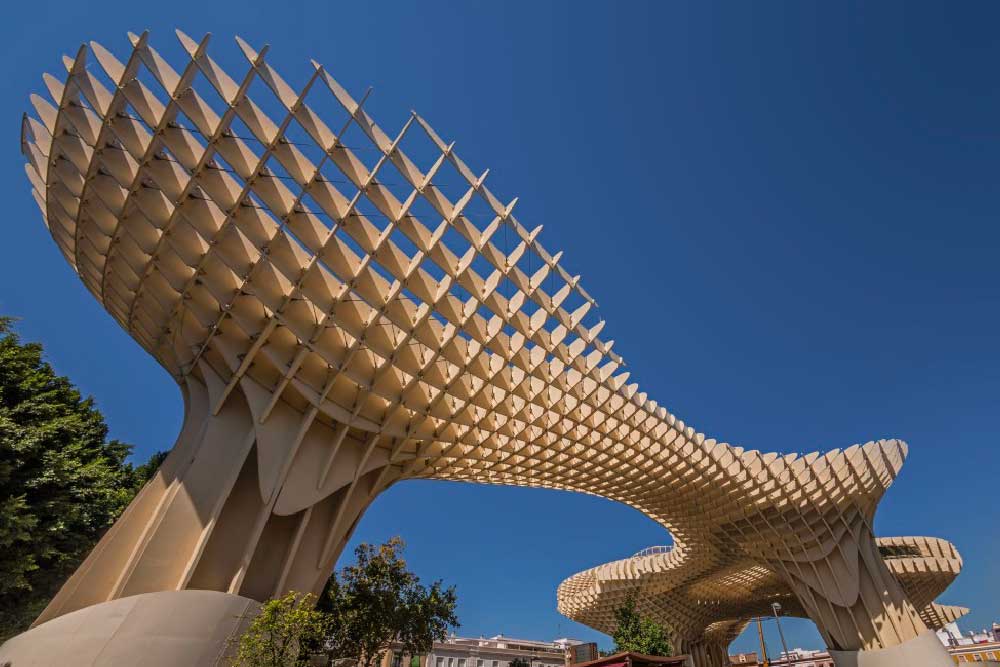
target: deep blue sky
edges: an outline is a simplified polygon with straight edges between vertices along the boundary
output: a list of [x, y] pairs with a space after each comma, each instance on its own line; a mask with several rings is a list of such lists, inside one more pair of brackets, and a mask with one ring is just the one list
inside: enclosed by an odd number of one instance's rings
[[[399, 129], [411, 107], [429, 119], [475, 171], [490, 167], [492, 190], [505, 199], [519, 196], [519, 217], [528, 227], [544, 223], [543, 244], [566, 251], [564, 263], [599, 301], [608, 332], [643, 388], [680, 417], [712, 436], [751, 448], [805, 452], [893, 436], [910, 442], [910, 459], [879, 510], [876, 530], [885, 535], [938, 535], [955, 541], [966, 560], [965, 571], [942, 599], [974, 609], [964, 627], [981, 627], [999, 616], [997, 498], [1000, 371], [997, 349], [1000, 314], [1000, 76], [1000, 7], [994, 4], [702, 3], [428, 2], [372, 5], [356, 2], [39, 2], [11, 4], [0, 32], [0, 69], [5, 86], [0, 115], [8, 140], [0, 156], [6, 215], [0, 261], [0, 313], [19, 316], [23, 337], [44, 342], [51, 363], [96, 398], [116, 437], [135, 444], [139, 459], [173, 444], [183, 409], [172, 381], [98, 306], [60, 258], [30, 197], [17, 144], [20, 116], [45, 71], [62, 72], [58, 57], [93, 38], [120, 54], [127, 52], [126, 30], [150, 29], [155, 47], [176, 54], [173, 28], [216, 35], [211, 51], [223, 60], [237, 56], [232, 35], [272, 45], [271, 60], [293, 84], [303, 84], [315, 57], [356, 94], [375, 85], [369, 107], [385, 128]], [[547, 491], [408, 481], [379, 497], [364, 519], [354, 541], [404, 536], [412, 566], [425, 578], [442, 577], [458, 586], [463, 634], [598, 637], [554, 611], [557, 582], [576, 571], [667, 540], [661, 528], [635, 511], [600, 499]], [[790, 621], [786, 631], [794, 645], [820, 645], [811, 623]], [[753, 649], [757, 640], [747, 632], [735, 647]]]

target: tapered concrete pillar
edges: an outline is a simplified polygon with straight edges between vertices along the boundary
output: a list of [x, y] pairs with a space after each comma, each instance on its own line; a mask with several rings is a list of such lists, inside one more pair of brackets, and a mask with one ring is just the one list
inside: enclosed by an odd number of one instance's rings
[[728, 651], [726, 645], [711, 641], [677, 641], [673, 647], [676, 654], [690, 654], [692, 667], [729, 667]]
[[0, 646], [0, 663], [18, 667], [219, 667], [228, 664], [237, 651], [239, 638], [257, 613], [259, 606], [255, 601], [239, 596], [210, 591], [173, 591], [137, 595], [90, 606], [58, 617], [12, 639]]
[[837, 524], [837, 529], [815, 543], [815, 548], [797, 552], [789, 548], [786, 558], [774, 558], [768, 562], [787, 583], [806, 614], [814, 621], [830, 649], [865, 651], [890, 648], [912, 640], [927, 630], [916, 608], [907, 597], [898, 580], [891, 574], [881, 556], [867, 521], [858, 513]]
[[[266, 396], [247, 380], [221, 400], [221, 381], [206, 363], [199, 372], [188, 376], [184, 389], [186, 417], [179, 439], [163, 465], [36, 620], [35, 626], [67, 613], [118, 598], [161, 591], [210, 590], [262, 601], [292, 590], [319, 594], [357, 521], [376, 494], [390, 482], [382, 456], [365, 451], [365, 443], [345, 428], [330, 427], [278, 404], [265, 416]], [[211, 405], [220, 406], [213, 415]]]
[[838, 667], [952, 667], [954, 663], [935, 633], [927, 629], [915, 638], [888, 648], [859, 651], [844, 651], [830, 650], [831, 656]]

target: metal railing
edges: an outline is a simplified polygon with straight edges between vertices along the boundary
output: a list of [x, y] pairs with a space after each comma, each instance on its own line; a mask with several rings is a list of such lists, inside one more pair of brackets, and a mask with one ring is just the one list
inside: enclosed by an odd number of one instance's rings
[[645, 548], [633, 555], [633, 558], [638, 558], [658, 554], [663, 554], [671, 552], [674, 546], [672, 545], [658, 545]]

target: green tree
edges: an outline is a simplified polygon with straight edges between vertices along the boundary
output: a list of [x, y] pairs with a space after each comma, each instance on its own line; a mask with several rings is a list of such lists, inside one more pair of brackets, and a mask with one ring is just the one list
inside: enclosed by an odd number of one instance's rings
[[311, 655], [321, 650], [324, 638], [329, 629], [330, 621], [329, 615], [314, 608], [317, 600], [315, 595], [290, 592], [283, 597], [266, 602], [245, 633], [241, 635], [234, 667], [299, 667], [309, 665]]
[[516, 657], [509, 662], [509, 667], [530, 667], [529, 662], [525, 659], [521, 657]]
[[133, 468], [129, 464], [128, 468], [131, 473], [133, 494], [138, 492], [155, 474], [168, 455], [170, 451], [161, 451], [152, 454], [146, 462]]
[[458, 626], [455, 608], [457, 600], [454, 587], [444, 588], [441, 581], [436, 581], [428, 588], [421, 584], [419, 578], [407, 569], [401, 554], [405, 544], [399, 537], [395, 537], [379, 547], [362, 543], [355, 551], [356, 561], [331, 577], [321, 597], [320, 608], [331, 614], [329, 653], [332, 658], [354, 658], [360, 667], [372, 667], [378, 663], [394, 641], [402, 643], [402, 654], [414, 656], [429, 652], [434, 641], [444, 641], [449, 627]]
[[90, 397], [85, 399], [66, 377], [58, 376], [43, 359], [41, 344], [20, 342], [8, 317], [0, 317], [0, 641], [25, 629], [37, 615], [155, 469], [155, 465], [134, 468], [125, 461], [131, 447], [116, 440], [107, 440], [108, 428]]
[[615, 609], [614, 614], [616, 625], [612, 638], [615, 643], [615, 652], [634, 652], [648, 655], [661, 656], [671, 655], [672, 649], [664, 629], [657, 623], [651, 619], [641, 616], [636, 609], [636, 601], [633, 596], [629, 596], [623, 605]]

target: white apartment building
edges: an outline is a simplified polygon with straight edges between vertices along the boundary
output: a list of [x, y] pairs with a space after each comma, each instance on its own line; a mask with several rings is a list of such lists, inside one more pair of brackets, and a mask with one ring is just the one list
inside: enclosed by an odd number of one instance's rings
[[783, 664], [794, 665], [794, 667], [834, 667], [834, 663], [828, 651], [794, 648], [786, 652], [782, 651], [779, 655], [779, 659]]
[[511, 662], [520, 659], [530, 667], [564, 667], [567, 663], [567, 653], [570, 647], [581, 645], [582, 641], [566, 638], [549, 641], [542, 641], [514, 638], [497, 635], [493, 637], [467, 638], [452, 635], [443, 642], [436, 642], [430, 652], [417, 660], [394, 651], [388, 653], [381, 667], [509, 667]]

